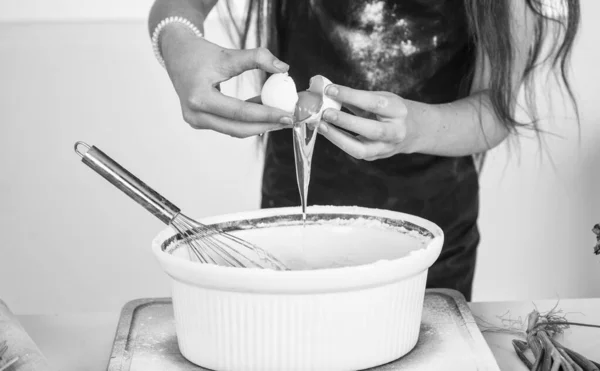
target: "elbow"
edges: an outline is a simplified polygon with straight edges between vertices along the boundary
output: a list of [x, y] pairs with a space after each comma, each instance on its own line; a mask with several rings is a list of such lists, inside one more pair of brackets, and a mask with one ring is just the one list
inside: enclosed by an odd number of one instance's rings
[[484, 131], [482, 134], [484, 140], [480, 142], [483, 144], [483, 148], [481, 148], [481, 152], [485, 152], [491, 150], [495, 148], [505, 141], [511, 133], [511, 131], [507, 125], [503, 125], [499, 123], [492, 126], [492, 130]]

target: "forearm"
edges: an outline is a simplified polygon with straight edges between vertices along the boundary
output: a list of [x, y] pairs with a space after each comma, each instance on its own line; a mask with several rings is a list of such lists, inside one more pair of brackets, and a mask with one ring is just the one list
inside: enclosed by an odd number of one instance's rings
[[442, 156], [464, 156], [484, 152], [500, 144], [508, 136], [508, 131], [495, 114], [486, 92], [480, 92], [450, 103], [433, 105], [410, 101], [405, 101], [408, 109], [407, 121], [408, 125], [408, 135], [413, 136], [415, 145], [410, 151], [421, 153]]
[[179, 16], [185, 18], [195, 25], [202, 32], [204, 33], [203, 24], [208, 14], [217, 2], [217, 0], [155, 0], [148, 17], [148, 29], [150, 36], [151, 36], [156, 26], [165, 18], [173, 16]]
[[[480, 48], [477, 55], [471, 93], [468, 97], [447, 104], [430, 105], [410, 101], [406, 101], [408, 115], [407, 120], [407, 132], [415, 138], [415, 145], [409, 151], [442, 156], [463, 156], [485, 152], [501, 143], [509, 134], [507, 127], [495, 113], [488, 92], [491, 82], [491, 64], [486, 51]], [[516, 98], [522, 85], [530, 48], [535, 37], [535, 17], [523, 0], [508, 0], [511, 12], [510, 32], [513, 36], [512, 52], [514, 63], [512, 70], [512, 83], [510, 87], [513, 98], [513, 110], [515, 109]]]

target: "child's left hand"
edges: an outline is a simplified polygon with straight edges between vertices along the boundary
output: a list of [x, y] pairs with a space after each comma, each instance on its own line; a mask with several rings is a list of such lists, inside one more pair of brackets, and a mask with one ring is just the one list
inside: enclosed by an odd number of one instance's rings
[[[410, 153], [414, 151], [414, 135], [409, 128], [408, 121], [409, 113], [404, 99], [390, 92], [381, 92], [358, 90], [334, 84], [328, 86], [325, 91], [326, 95], [338, 101], [356, 115], [349, 114], [335, 109], [326, 109], [321, 119], [327, 124], [321, 123], [319, 132], [330, 141], [353, 157], [370, 161], [390, 157], [398, 153]], [[335, 127], [336, 126], [359, 135], [353, 136]]]

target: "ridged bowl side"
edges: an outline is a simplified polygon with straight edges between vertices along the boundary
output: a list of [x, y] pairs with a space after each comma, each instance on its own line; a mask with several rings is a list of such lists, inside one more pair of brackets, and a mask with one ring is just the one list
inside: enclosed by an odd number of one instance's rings
[[401, 357], [413, 349], [418, 339], [424, 299], [427, 270], [416, 275], [394, 283], [359, 290], [314, 294], [267, 294], [224, 291], [203, 288], [172, 279], [172, 292], [176, 329], [180, 351], [191, 362], [213, 370], [250, 370], [254, 371], [285, 370], [353, 370], [369, 368], [390, 362]]

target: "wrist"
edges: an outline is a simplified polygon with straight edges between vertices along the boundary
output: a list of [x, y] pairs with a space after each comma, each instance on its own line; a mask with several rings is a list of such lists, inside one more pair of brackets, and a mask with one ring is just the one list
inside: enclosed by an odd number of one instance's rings
[[[431, 127], [440, 122], [439, 118], [439, 111], [436, 106], [420, 102], [405, 100], [407, 112], [405, 120], [406, 132], [405, 138], [401, 144], [401, 153], [426, 153], [432, 150], [433, 144], [433, 137], [430, 132]], [[442, 128], [437, 129], [442, 131]]]
[[198, 39], [203, 37], [203, 32], [194, 24], [184, 17], [176, 16], [172, 16], [164, 19], [155, 27], [152, 36], [152, 45], [154, 53], [160, 64], [164, 67], [166, 67], [166, 62], [164, 56], [168, 54], [171, 49], [177, 51], [180, 46], [188, 44], [193, 39]]

